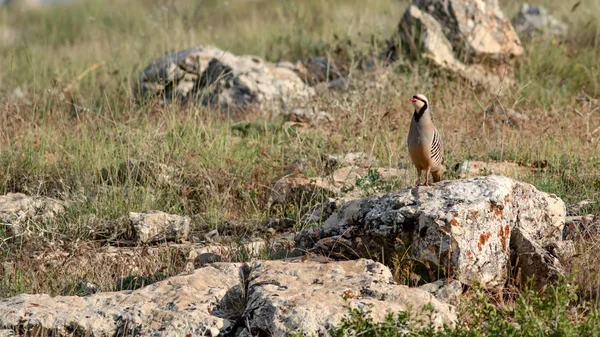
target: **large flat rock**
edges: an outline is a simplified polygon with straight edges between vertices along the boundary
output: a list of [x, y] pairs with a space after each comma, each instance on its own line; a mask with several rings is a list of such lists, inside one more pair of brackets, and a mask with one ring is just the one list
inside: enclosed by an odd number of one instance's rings
[[[382, 321], [386, 313], [410, 309], [418, 316], [437, 325], [454, 323], [456, 316], [453, 306], [441, 302], [424, 290], [396, 284], [389, 269], [382, 264], [363, 259], [340, 262], [322, 262], [301, 259], [293, 261], [266, 261], [249, 265], [221, 263], [214, 263], [196, 270], [192, 274], [173, 277], [134, 291], [98, 293], [84, 297], [36, 295], [23, 294], [0, 301], [0, 328], [39, 333], [51, 331], [61, 333], [77, 331], [79, 335], [108, 336], [134, 335], [149, 336], [199, 336], [225, 334], [237, 336], [251, 334], [255, 336], [259, 330], [272, 336], [284, 336], [285, 332], [302, 330], [309, 334], [327, 335], [327, 329], [338, 323], [351, 307], [371, 310], [374, 319]], [[430, 307], [433, 311], [421, 312], [424, 306]]]

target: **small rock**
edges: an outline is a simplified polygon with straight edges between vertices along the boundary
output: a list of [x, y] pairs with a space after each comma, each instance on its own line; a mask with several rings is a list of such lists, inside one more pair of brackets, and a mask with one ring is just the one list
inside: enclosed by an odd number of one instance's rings
[[296, 65], [291, 62], [287, 61], [280, 61], [282, 62], [277, 62], [275, 65], [278, 67], [285, 68], [294, 71], [296, 70]]
[[480, 176], [495, 175], [502, 175], [514, 178], [522, 178], [531, 173], [531, 168], [522, 166], [517, 163], [505, 161], [501, 162], [468, 161], [464, 161], [455, 168], [456, 172], [460, 178], [464, 178]]
[[486, 115], [498, 116], [498, 117], [502, 123], [508, 124], [512, 126], [521, 126], [525, 122], [529, 120], [529, 118], [527, 115], [518, 112], [513, 109], [505, 109], [498, 105], [492, 105], [486, 109]]
[[527, 3], [523, 3], [521, 8], [511, 21], [519, 35], [530, 38], [536, 34], [543, 35], [548, 37], [565, 38], [568, 33], [568, 26], [548, 13], [548, 12], [543, 6], [535, 5], [530, 5]]
[[[205, 246], [200, 246], [194, 247], [194, 259], [196, 268], [204, 264], [209, 262], [209, 260], [213, 258], [218, 259], [218, 261], [235, 261], [240, 260], [240, 256], [242, 256], [246, 259], [251, 260], [262, 257], [262, 254], [269, 249], [266, 242], [261, 239], [255, 239], [249, 242], [243, 243], [232, 242], [230, 243], [213, 244]], [[217, 262], [216, 260], [212, 262]]]
[[305, 82], [312, 86], [314, 86], [319, 83], [334, 81], [342, 77], [342, 75], [335, 65], [326, 58], [316, 56], [307, 59], [296, 64], [296, 71]]
[[367, 168], [372, 167], [378, 165], [378, 161], [376, 157], [367, 154], [362, 152], [350, 152], [352, 153], [340, 154], [331, 154], [326, 157], [326, 162], [329, 167], [344, 166], [355, 166], [363, 168]]
[[597, 203], [593, 200], [589, 199], [586, 199], [574, 204], [567, 206], [567, 216], [576, 216], [580, 214], [581, 209], [590, 205]]
[[342, 202], [340, 199], [331, 198], [326, 202], [322, 203], [312, 206], [308, 212], [301, 217], [300, 223], [305, 226], [315, 224], [319, 224], [323, 222], [333, 214], [333, 213]]
[[513, 122], [514, 123], [518, 123], [529, 120], [529, 117], [526, 115], [522, 113], [516, 112], [516, 111], [512, 109], [508, 109], [506, 112], [507, 117], [508, 115], [509, 120]]
[[222, 257], [220, 255], [212, 253], [203, 253], [198, 255], [195, 262], [197, 266], [203, 266], [210, 263], [220, 262], [222, 261]]
[[0, 329], [0, 337], [18, 337], [12, 329]]
[[433, 282], [427, 283], [420, 286], [418, 288], [426, 291], [432, 294], [434, 294], [443, 286], [445, 281], [444, 279], [440, 279]]
[[345, 166], [337, 169], [327, 176], [323, 177], [306, 177], [300, 174], [295, 176], [282, 178], [276, 182], [272, 189], [270, 198], [273, 203], [282, 203], [305, 200], [311, 196], [320, 195], [323, 197], [328, 197], [337, 196], [349, 199], [376, 193], [378, 193], [395, 180], [402, 176], [407, 175], [407, 171], [393, 168], [364, 168], [356, 166]]
[[55, 219], [59, 215], [65, 212], [64, 203], [58, 200], [46, 197], [33, 197], [20, 193], [10, 193], [5, 195], [0, 196], [0, 225], [6, 225], [10, 236], [21, 236], [29, 233], [33, 233], [37, 230], [33, 224], [41, 222], [48, 222]]
[[279, 232], [287, 232], [294, 228], [296, 222], [294, 219], [286, 218], [282, 218], [280, 219], [269, 219], [267, 226], [269, 230], [272, 230], [271, 234], [273, 234]]
[[43, 3], [39, 0], [5, 0], [4, 5], [8, 6], [11, 10], [17, 9], [18, 10], [29, 10], [37, 8], [41, 6], [42, 4]]
[[0, 27], [0, 46], [10, 46], [14, 44], [17, 40], [18, 35], [15, 31], [15, 30], [7, 26], [3, 25], [1, 26]]
[[349, 88], [349, 83], [347, 79], [343, 78], [337, 78], [339, 79], [332, 80], [328, 82], [320, 83], [315, 86], [315, 91], [320, 92], [324, 91], [324, 89], [330, 90], [334, 89], [335, 90], [344, 90]]
[[85, 281], [81, 281], [72, 286], [65, 288], [62, 293], [71, 295], [80, 296], [86, 296], [100, 292], [100, 286], [92, 282]]
[[600, 213], [597, 215], [590, 214], [583, 216], [570, 216], [566, 217], [565, 224], [562, 237], [566, 240], [567, 239], [588, 238], [597, 236], [600, 230]]
[[443, 302], [448, 303], [452, 303], [459, 299], [463, 293], [463, 284], [460, 282], [455, 280], [445, 285], [438, 289], [434, 295], [437, 299]]
[[446, 303], [450, 303], [457, 300], [462, 295], [463, 291], [463, 284], [460, 282], [455, 280], [448, 283], [446, 279], [442, 279], [419, 286], [419, 289], [422, 289], [432, 294], [439, 300]]
[[576, 253], [575, 243], [571, 240], [565, 240], [563, 241], [551, 242], [546, 248], [553, 256], [557, 258], [561, 261], [569, 261]]
[[144, 161], [131, 158], [125, 162], [121, 163], [117, 169], [113, 167], [103, 168], [101, 172], [103, 181], [110, 184], [120, 183], [123, 184], [129, 181], [132, 181], [142, 185], [149, 183], [155, 183], [161, 185], [177, 185], [179, 172], [174, 168], [161, 163], [157, 163], [152, 161]]
[[190, 227], [190, 218], [186, 216], [182, 216], [165, 213], [161, 211], [147, 211], [142, 213], [130, 212], [129, 217], [134, 235], [136, 240], [142, 243], [151, 243], [164, 241], [185, 240], [188, 238]]
[[290, 122], [309, 123], [318, 125], [319, 124], [335, 121], [331, 114], [323, 111], [314, 111], [313, 109], [303, 108], [295, 108], [288, 113], [284, 111], [284, 115]]
[[299, 174], [306, 170], [310, 168], [310, 166], [307, 161], [302, 158], [298, 158], [291, 163], [285, 166], [285, 174], [288, 175], [292, 175]]
[[217, 229], [214, 229], [204, 234], [204, 238], [207, 240], [211, 241], [219, 237], [219, 233]]

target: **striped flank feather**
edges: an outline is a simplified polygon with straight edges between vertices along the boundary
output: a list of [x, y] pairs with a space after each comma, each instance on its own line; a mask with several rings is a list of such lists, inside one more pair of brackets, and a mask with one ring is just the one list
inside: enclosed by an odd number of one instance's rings
[[443, 161], [443, 147], [442, 143], [441, 138], [437, 129], [434, 129], [434, 133], [433, 138], [431, 149], [431, 159], [432, 157], [434, 163], [434, 167], [438, 167], [442, 165]]

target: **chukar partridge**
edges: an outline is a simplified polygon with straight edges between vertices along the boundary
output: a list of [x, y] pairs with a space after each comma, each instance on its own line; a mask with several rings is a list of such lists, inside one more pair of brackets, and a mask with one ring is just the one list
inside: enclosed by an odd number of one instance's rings
[[415, 108], [410, 127], [407, 140], [410, 157], [417, 170], [417, 175], [416, 186], [419, 186], [421, 178], [422, 171], [425, 171], [425, 185], [429, 186], [429, 173], [431, 172], [434, 182], [440, 182], [443, 171], [443, 148], [441, 139], [438, 131], [433, 124], [429, 110], [429, 104], [427, 98], [421, 94], [416, 94], [410, 100]]

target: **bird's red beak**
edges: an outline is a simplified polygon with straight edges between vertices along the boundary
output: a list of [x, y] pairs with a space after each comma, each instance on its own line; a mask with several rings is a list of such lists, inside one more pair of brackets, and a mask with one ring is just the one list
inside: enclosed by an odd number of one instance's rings
[[418, 100], [416, 99], [412, 97], [411, 96], [410, 101], [414, 103], [415, 102]]

